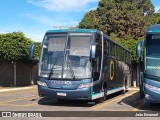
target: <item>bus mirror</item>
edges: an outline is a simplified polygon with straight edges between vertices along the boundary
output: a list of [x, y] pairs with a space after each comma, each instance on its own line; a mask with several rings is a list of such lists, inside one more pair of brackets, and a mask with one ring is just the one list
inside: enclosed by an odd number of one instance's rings
[[96, 43], [93, 43], [91, 46], [91, 59], [95, 59], [96, 57]]
[[29, 60], [33, 60], [34, 58], [34, 54], [35, 46], [37, 45], [33, 44], [30, 46], [29, 53]]
[[139, 57], [140, 59], [141, 55], [141, 47], [143, 43], [143, 40], [142, 40], [138, 42], [136, 46], [136, 53], [137, 57]]

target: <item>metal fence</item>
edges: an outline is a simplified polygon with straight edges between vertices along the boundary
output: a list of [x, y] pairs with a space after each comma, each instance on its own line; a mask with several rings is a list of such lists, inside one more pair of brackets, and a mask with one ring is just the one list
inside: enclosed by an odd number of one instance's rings
[[17, 86], [25, 86], [33, 84], [36, 84], [38, 71], [38, 65], [33, 65], [13, 62], [12, 63], [10, 62], [0, 61], [0, 86], [8, 87]]

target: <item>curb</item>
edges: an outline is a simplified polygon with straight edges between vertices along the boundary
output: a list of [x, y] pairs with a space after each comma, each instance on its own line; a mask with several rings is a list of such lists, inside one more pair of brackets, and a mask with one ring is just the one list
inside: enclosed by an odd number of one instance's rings
[[139, 91], [139, 87], [131, 87], [127, 89], [129, 90], [133, 91], [131, 90], [135, 90]]
[[4, 88], [0, 89], [0, 93], [6, 92], [15, 91], [25, 90], [32, 89], [36, 89], [37, 87], [35, 84], [34, 86], [24, 87], [10, 88]]

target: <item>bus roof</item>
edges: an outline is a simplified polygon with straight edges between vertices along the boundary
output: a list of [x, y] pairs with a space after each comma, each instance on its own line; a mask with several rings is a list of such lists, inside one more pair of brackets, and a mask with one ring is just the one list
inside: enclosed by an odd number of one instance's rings
[[150, 33], [160, 33], [160, 24], [156, 24], [151, 26], [147, 29], [147, 31], [145, 32]]
[[80, 33], [84, 33], [89, 32], [87, 33], [92, 33], [101, 32], [95, 29], [56, 29], [54, 30], [48, 30], [47, 33], [54, 33], [65, 32], [69, 32]]

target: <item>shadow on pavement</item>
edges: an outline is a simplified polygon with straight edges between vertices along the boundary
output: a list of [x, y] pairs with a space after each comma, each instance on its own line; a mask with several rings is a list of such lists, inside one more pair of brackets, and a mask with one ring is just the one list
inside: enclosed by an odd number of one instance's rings
[[94, 101], [88, 101], [84, 100], [86, 101], [82, 100], [65, 100], [59, 99], [61, 100], [56, 100], [49, 98], [43, 98], [39, 100], [38, 103], [38, 104], [42, 105], [51, 106], [62, 106], [77, 107], [91, 107], [96, 104], [95, 103]]
[[160, 104], [157, 103], [153, 104], [148, 103], [145, 99], [140, 99], [139, 94], [139, 92], [136, 93], [130, 96], [125, 98], [118, 102], [119, 106], [120, 105], [126, 104], [132, 106], [134, 108], [139, 108], [137, 109], [144, 111], [142, 110], [147, 111], [145, 110], [150, 111], [160, 111]]
[[[59, 99], [61, 100], [56, 100], [49, 98], [41, 98], [38, 102], [39, 105], [54, 106], [62, 106], [77, 107], [93, 107], [93, 106], [98, 104], [97, 102], [93, 101], [89, 100], [91, 101], [85, 100], [65, 100], [61, 99], [63, 100]], [[122, 95], [121, 92], [118, 92], [107, 96], [106, 101], [114, 98], [120, 95]]]

